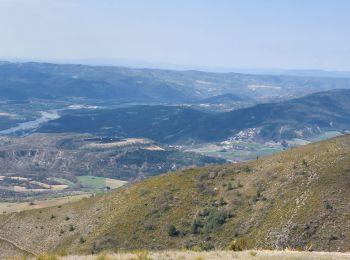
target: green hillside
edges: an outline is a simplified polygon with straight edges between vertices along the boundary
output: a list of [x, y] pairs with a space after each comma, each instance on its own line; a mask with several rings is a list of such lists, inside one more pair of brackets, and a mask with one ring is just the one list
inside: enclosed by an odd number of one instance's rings
[[350, 207], [348, 199], [350, 195], [350, 136], [343, 136], [326, 141], [312, 144], [246, 163], [196, 168], [154, 177], [134, 184], [125, 186], [110, 193], [57, 207], [28, 211], [0, 216], [0, 252], [3, 246], [37, 254], [47, 251], [74, 253], [93, 253], [108, 250], [145, 248], [154, 250], [159, 249], [176, 249], [191, 248], [208, 250], [227, 248], [231, 241], [236, 239], [247, 248], [278, 249], [290, 248], [323, 251], [350, 251]]

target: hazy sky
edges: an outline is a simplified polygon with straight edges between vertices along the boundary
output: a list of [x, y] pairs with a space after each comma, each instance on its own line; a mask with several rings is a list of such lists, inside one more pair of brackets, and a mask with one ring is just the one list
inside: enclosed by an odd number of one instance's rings
[[123, 59], [194, 66], [241, 68], [274, 68], [350, 70], [350, 0], [163, 0], [0, 0], [0, 57], [23, 57], [41, 59], [75, 59], [96, 58]]

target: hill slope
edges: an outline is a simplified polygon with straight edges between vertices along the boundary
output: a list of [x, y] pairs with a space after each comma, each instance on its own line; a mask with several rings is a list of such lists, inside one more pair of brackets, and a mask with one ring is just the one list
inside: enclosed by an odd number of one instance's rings
[[240, 97], [230, 93], [226, 94], [224, 94], [211, 97], [203, 99], [198, 101], [198, 103], [207, 104], [223, 104], [236, 102], [241, 101], [243, 101], [244, 100]]
[[99, 138], [93, 138], [93, 136], [83, 135], [61, 134], [57, 135], [51, 134], [34, 134], [24, 137], [0, 137], [0, 175], [20, 175], [34, 178], [43, 177], [60, 177], [65, 176], [72, 180], [73, 176], [86, 175], [90, 175], [106, 177], [117, 179], [123, 179], [128, 181], [144, 178], [177, 169], [216, 163], [217, 164], [224, 163], [226, 160], [207, 157], [192, 153], [187, 153], [171, 148], [165, 146], [162, 148], [158, 146], [153, 142], [144, 139], [118, 140], [105, 141], [105, 143], [99, 142]]
[[90, 253], [108, 249], [123, 249], [142, 248], [155, 249], [200, 247], [205, 249], [216, 248], [224, 248], [234, 239], [246, 240], [248, 247], [281, 249], [287, 247], [328, 251], [350, 251], [350, 207], [348, 199], [350, 195], [350, 135], [297, 148], [279, 154], [245, 163], [192, 169], [151, 178], [119, 189], [108, 194], [53, 208], [34, 210], [0, 216], [0, 239], [5, 240], [9, 249], [9, 243], [35, 254], [46, 251], [59, 251], [81, 253]]
[[325, 92], [316, 93], [300, 98], [278, 103], [260, 104], [249, 108], [239, 109], [234, 111], [214, 114], [196, 110], [188, 107], [172, 106], [138, 106], [115, 109], [103, 109], [95, 111], [82, 111], [70, 112], [58, 119], [49, 122], [41, 128], [39, 132], [85, 132], [103, 135], [115, 135], [125, 137], [145, 137], [163, 143], [186, 142], [194, 140], [199, 142], [220, 141], [247, 129], [254, 128], [259, 129], [258, 137], [267, 140], [278, 140], [308, 137], [332, 130], [350, 130], [350, 90], [334, 90]]

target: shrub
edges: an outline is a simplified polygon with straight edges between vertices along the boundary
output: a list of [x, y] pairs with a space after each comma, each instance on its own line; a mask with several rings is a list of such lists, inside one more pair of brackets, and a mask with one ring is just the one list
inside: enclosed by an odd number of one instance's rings
[[234, 251], [242, 251], [246, 249], [247, 249], [247, 242], [244, 238], [241, 238], [234, 240], [229, 244], [228, 249]]
[[64, 249], [60, 249], [56, 251], [57, 256], [62, 257], [69, 255], [68, 254]]
[[308, 167], [308, 162], [304, 159], [303, 158], [302, 164], [306, 167]]
[[197, 252], [201, 252], [202, 250], [202, 248], [198, 245], [194, 245], [191, 249], [191, 251]]
[[250, 167], [248, 165], [246, 166], [245, 167], [244, 171], [247, 172], [251, 172], [252, 171]]
[[174, 225], [170, 225], [168, 229], [168, 234], [169, 236], [174, 237], [179, 235], [179, 232]]
[[209, 214], [211, 210], [210, 208], [204, 208], [203, 210], [199, 215], [204, 217], [209, 215]]
[[193, 234], [197, 234], [200, 233], [200, 229], [204, 226], [203, 225], [202, 221], [198, 218], [194, 219], [194, 220], [192, 224], [192, 232]]
[[227, 204], [223, 198], [222, 196], [219, 201], [219, 205], [222, 206], [223, 206]]
[[86, 242], [86, 240], [82, 237], [80, 237], [79, 242], [82, 244]]
[[75, 230], [74, 226], [71, 224], [69, 227], [69, 231], [71, 232]]
[[325, 204], [325, 208], [328, 210], [332, 210], [333, 208], [333, 207], [328, 200], [327, 202], [326, 200]]
[[211, 243], [207, 242], [205, 243], [201, 246], [202, 250], [206, 251], [210, 251], [210, 250], [214, 249], [214, 247]]
[[215, 229], [225, 223], [227, 219], [234, 216], [234, 214], [229, 214], [228, 210], [222, 209], [218, 209], [214, 207], [210, 208], [207, 208], [201, 212], [197, 218], [193, 221], [192, 226], [192, 233], [197, 234], [200, 232], [206, 233], [211, 232], [211, 230]]
[[228, 191], [233, 190], [233, 187], [231, 182], [229, 182], [227, 186], [227, 189]]
[[256, 202], [260, 200], [262, 195], [261, 196], [261, 192], [260, 189], [258, 189], [255, 196], [253, 200], [254, 201]]
[[228, 216], [227, 212], [223, 210], [217, 211], [219, 210], [212, 209], [208, 216], [208, 223], [211, 228], [213, 228], [216, 226], [221, 225], [225, 223]]

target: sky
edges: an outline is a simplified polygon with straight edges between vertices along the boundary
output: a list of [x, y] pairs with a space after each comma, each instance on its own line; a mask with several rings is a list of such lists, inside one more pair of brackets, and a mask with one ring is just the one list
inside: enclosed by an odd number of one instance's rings
[[36, 60], [54, 60], [84, 62], [94, 61], [105, 62], [156, 64], [160, 67], [175, 65], [190, 67], [224, 68], [297, 69], [350, 70], [350, 1], [346, 0], [122, 0], [0, 0], [0, 58], [24, 58]]

